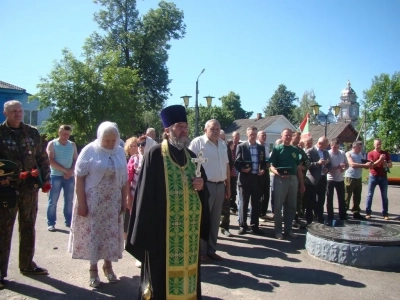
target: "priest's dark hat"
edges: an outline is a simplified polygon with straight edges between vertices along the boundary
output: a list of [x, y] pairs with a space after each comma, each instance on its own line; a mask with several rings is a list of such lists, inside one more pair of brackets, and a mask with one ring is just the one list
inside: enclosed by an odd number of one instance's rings
[[187, 123], [187, 119], [186, 110], [184, 106], [180, 105], [172, 105], [165, 108], [161, 111], [160, 116], [162, 120], [164, 128], [167, 128], [171, 126], [176, 123], [183, 122]]

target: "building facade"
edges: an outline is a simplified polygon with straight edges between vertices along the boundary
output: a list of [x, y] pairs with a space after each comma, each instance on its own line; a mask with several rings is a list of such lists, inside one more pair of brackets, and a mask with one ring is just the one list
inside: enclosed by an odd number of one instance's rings
[[[0, 104], [3, 109], [4, 103], [10, 100], [17, 100], [21, 102], [23, 106], [24, 110], [24, 123], [34, 126], [40, 126], [45, 121], [49, 118], [50, 112], [50, 108], [48, 108], [41, 110], [38, 109], [39, 101], [35, 100], [28, 102], [28, 97], [31, 96], [26, 90], [17, 86], [1, 81], [0, 82]], [[0, 123], [4, 122], [5, 118], [4, 114], [0, 114]]]

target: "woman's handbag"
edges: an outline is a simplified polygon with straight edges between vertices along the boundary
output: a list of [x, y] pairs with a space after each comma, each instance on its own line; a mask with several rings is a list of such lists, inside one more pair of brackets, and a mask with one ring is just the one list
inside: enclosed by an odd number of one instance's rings
[[9, 209], [11, 208], [15, 208], [16, 206], [17, 201], [18, 193], [13, 187], [9, 186], [1, 186], [0, 189], [0, 207], [3, 208]]

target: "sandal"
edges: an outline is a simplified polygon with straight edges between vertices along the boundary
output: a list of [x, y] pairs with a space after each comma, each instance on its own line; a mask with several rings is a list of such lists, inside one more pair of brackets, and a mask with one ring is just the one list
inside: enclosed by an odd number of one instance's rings
[[90, 274], [90, 287], [97, 288], [101, 283], [100, 279], [98, 275], [98, 270], [96, 269], [91, 269], [89, 270]]
[[48, 270], [45, 269], [40, 267], [36, 267], [33, 269], [20, 269], [20, 273], [24, 275], [49, 275]]
[[103, 267], [104, 274], [107, 278], [110, 283], [114, 283], [117, 282], [117, 277], [114, 272], [111, 265], [107, 266], [103, 265], [102, 269]]

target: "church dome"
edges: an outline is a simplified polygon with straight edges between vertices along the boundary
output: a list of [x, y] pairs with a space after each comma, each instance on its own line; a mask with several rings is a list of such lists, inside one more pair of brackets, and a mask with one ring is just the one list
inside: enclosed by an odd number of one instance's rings
[[352, 87], [351, 89], [351, 84], [349, 80], [348, 79], [347, 86], [346, 88], [342, 90], [342, 97], [347, 97], [352, 96], [357, 94], [355, 92]]

